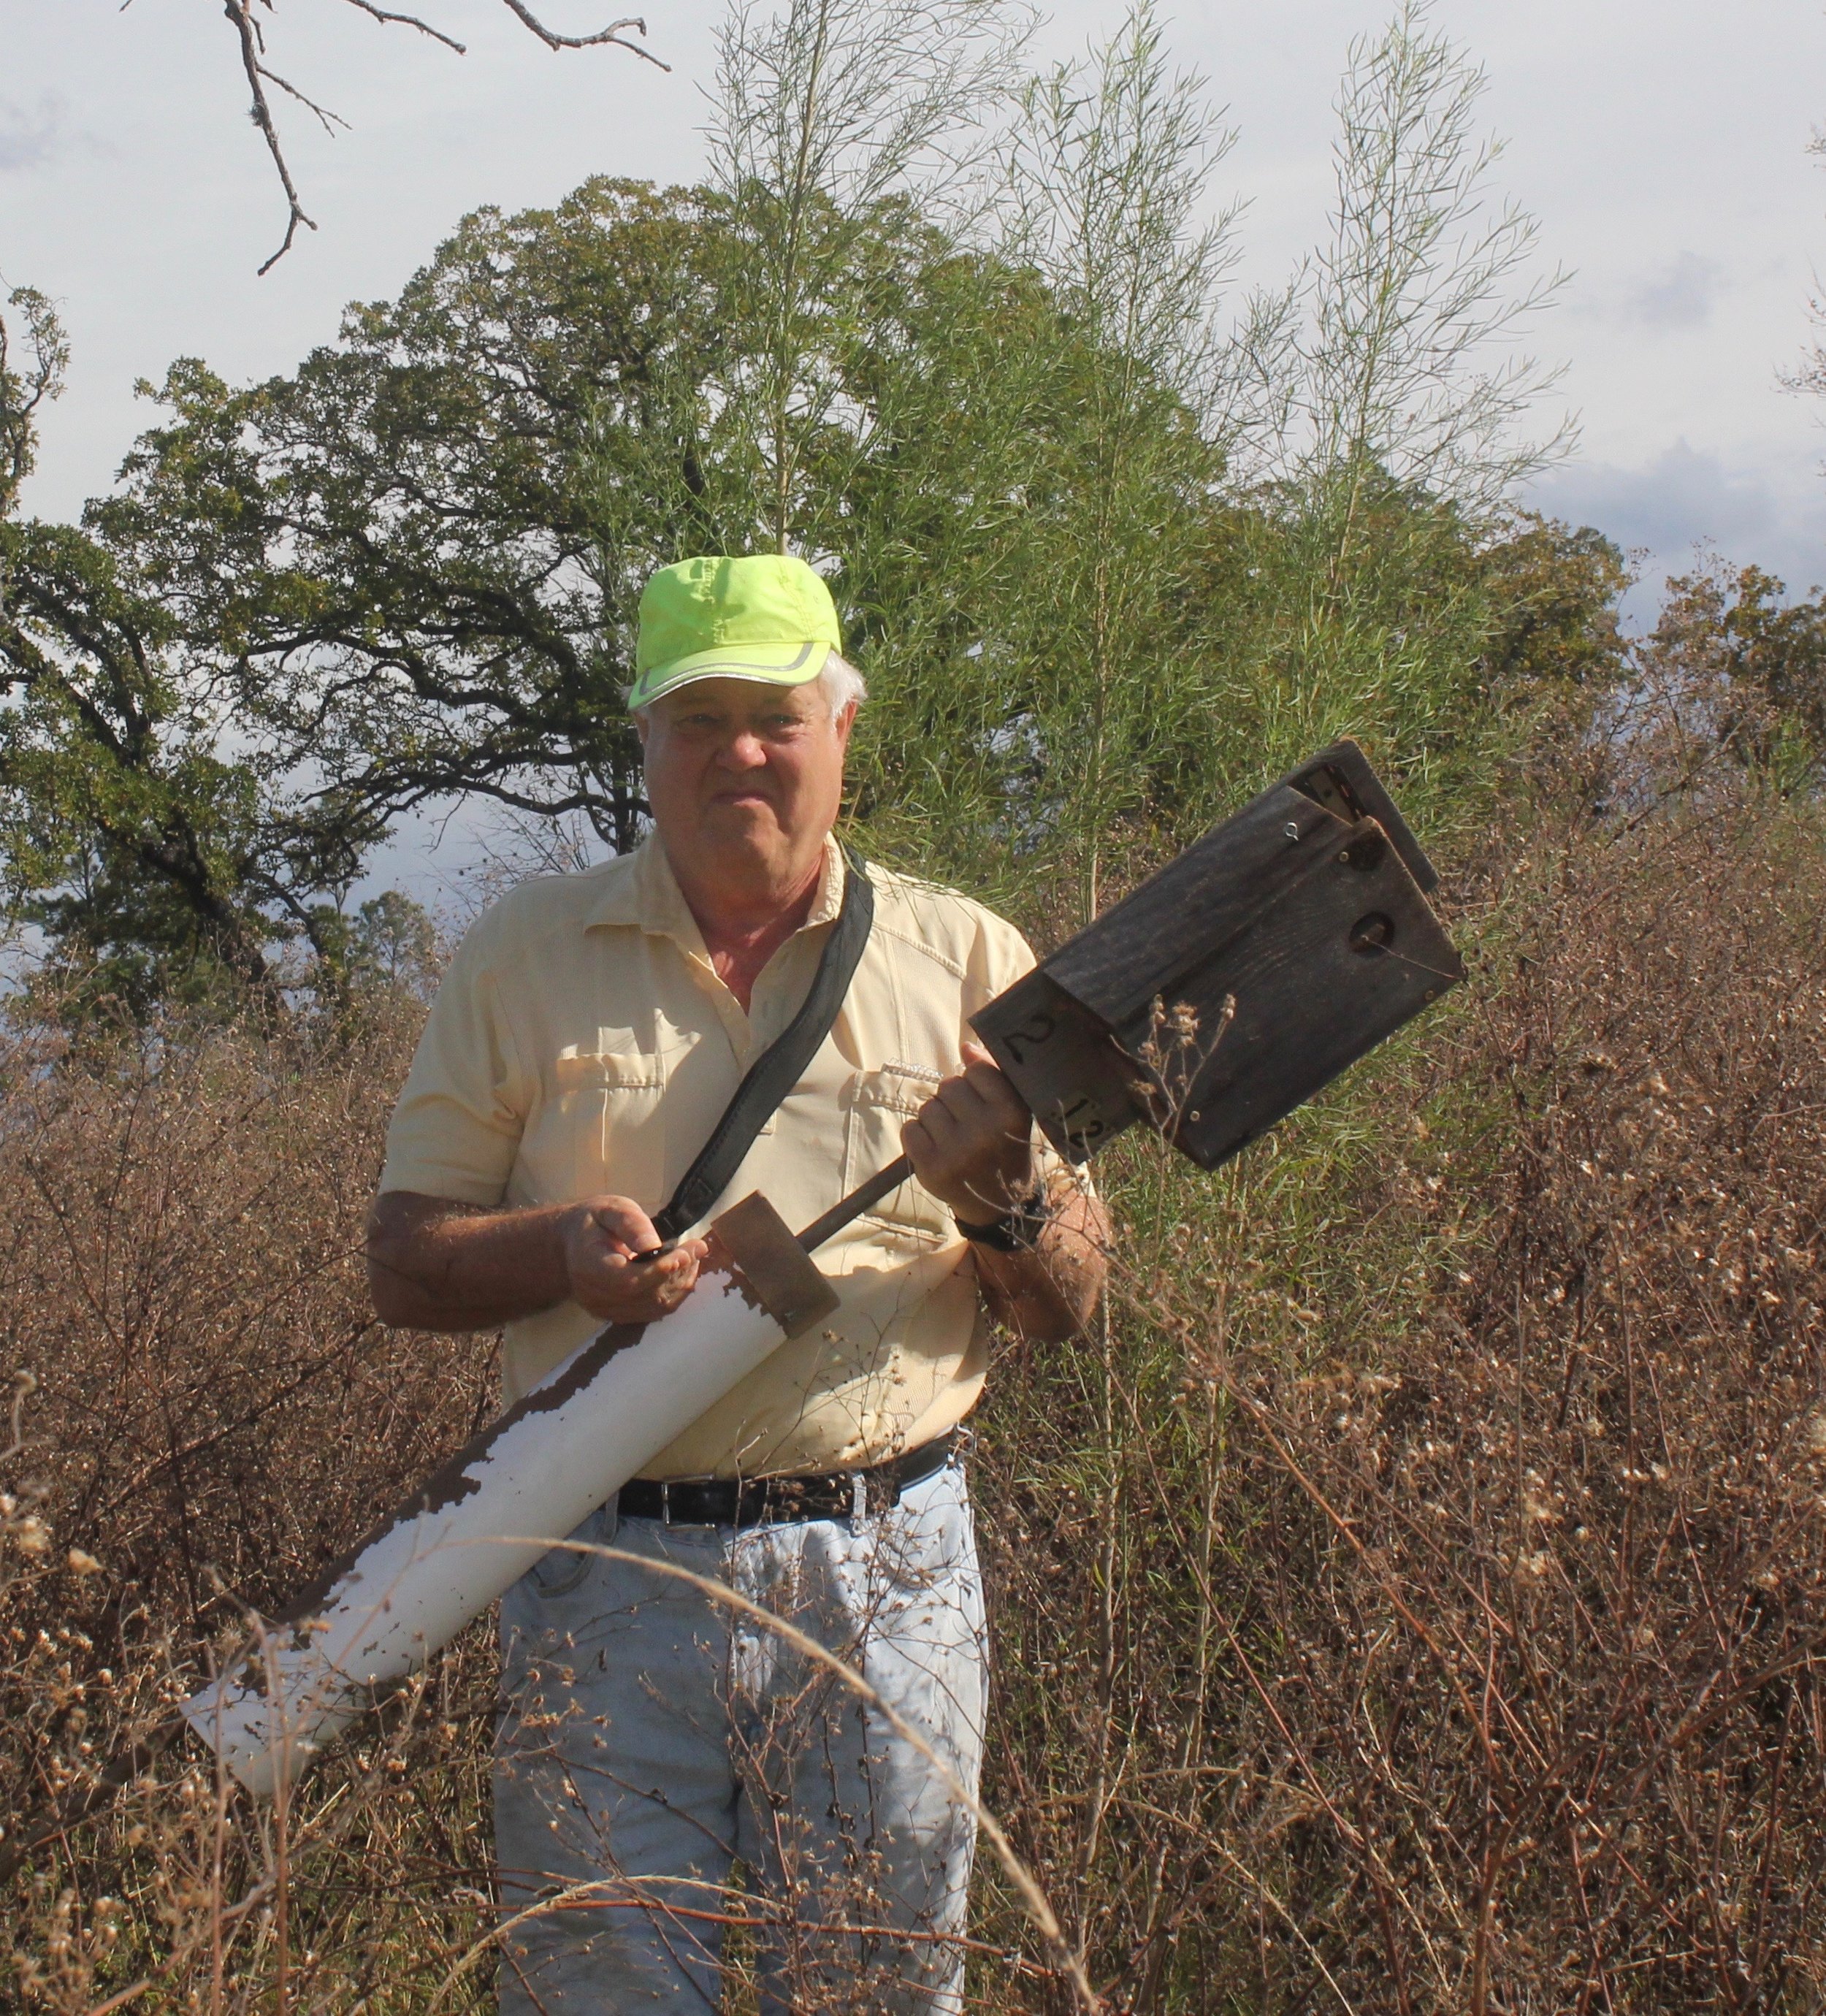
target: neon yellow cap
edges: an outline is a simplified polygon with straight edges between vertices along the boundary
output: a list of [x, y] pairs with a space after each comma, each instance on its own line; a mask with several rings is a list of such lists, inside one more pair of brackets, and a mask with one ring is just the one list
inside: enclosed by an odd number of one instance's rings
[[706, 677], [733, 677], [789, 686], [818, 677], [830, 651], [841, 650], [841, 632], [834, 600], [823, 580], [803, 561], [780, 554], [741, 557], [711, 556], [692, 558], [657, 571], [646, 585], [639, 603], [635, 682], [628, 698], [630, 707], [644, 707], [664, 693]]

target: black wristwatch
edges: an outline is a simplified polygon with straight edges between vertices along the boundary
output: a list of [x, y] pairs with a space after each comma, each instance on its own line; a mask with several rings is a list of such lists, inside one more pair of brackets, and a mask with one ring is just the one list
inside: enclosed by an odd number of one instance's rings
[[957, 1230], [969, 1241], [1003, 1253], [1032, 1250], [1052, 1212], [1044, 1186], [1037, 1187], [1024, 1203], [992, 1222], [979, 1225], [954, 1219]]

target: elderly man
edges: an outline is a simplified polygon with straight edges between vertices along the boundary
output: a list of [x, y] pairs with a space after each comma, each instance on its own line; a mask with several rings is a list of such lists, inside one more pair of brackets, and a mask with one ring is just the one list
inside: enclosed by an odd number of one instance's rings
[[394, 1120], [369, 1239], [374, 1303], [385, 1322], [453, 1332], [503, 1326], [508, 1396], [523, 1391], [605, 1322], [653, 1319], [690, 1292], [705, 1245], [687, 1236], [666, 1251], [654, 1222], [755, 1059], [795, 1020], [864, 874], [873, 918], [830, 1029], [711, 1210], [759, 1188], [791, 1224], [805, 1225], [905, 1148], [916, 1175], [817, 1256], [842, 1298], [838, 1312], [726, 1394], [573, 1537], [614, 1546], [615, 1556], [554, 1551], [502, 1601], [505, 1711], [495, 1783], [505, 2011], [605, 2013], [715, 2007], [732, 1863], [744, 1865], [769, 2010], [956, 2011], [973, 1824], [916, 1745], [773, 1633], [716, 1604], [660, 1564], [724, 1581], [841, 1654], [967, 1786], [977, 1782], [983, 1717], [982, 1603], [964, 1481], [963, 1423], [982, 1388], [990, 1320], [1031, 1338], [1064, 1339], [1086, 1322], [1100, 1285], [1104, 1228], [1092, 1198], [1035, 1153], [1029, 1115], [967, 1030], [967, 1017], [1032, 964], [1018, 934], [967, 898], [850, 859], [831, 836], [862, 682], [841, 657], [837, 614], [822, 580], [794, 559], [693, 559], [656, 574], [643, 597], [632, 707], [642, 742], [654, 833], [637, 851], [590, 871], [523, 884], [471, 929], [441, 986]]

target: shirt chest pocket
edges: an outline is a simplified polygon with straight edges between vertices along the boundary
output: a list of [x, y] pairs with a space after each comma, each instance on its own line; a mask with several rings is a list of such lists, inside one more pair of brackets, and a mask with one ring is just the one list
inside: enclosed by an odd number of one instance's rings
[[662, 1206], [668, 1197], [668, 1160], [661, 1111], [667, 1064], [664, 1057], [630, 1051], [582, 1051], [573, 1049], [558, 1057], [553, 1067], [558, 1120], [570, 1150], [571, 1194], [581, 1197], [606, 1192], [632, 1198], [650, 1213]]
[[[846, 1108], [845, 1191], [856, 1187], [902, 1154], [901, 1131], [935, 1093], [944, 1075], [934, 1069], [898, 1062], [853, 1075], [845, 1093]], [[949, 1213], [917, 1183], [910, 1179], [884, 1197], [866, 1217], [922, 1244], [941, 1243], [953, 1235]]]

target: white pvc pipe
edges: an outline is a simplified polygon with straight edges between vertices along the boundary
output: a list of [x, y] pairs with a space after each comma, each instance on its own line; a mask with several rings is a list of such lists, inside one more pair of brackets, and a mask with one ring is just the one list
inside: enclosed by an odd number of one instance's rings
[[[257, 1652], [185, 1704], [181, 1712], [245, 1787], [262, 1797], [297, 1780], [318, 1750], [362, 1711], [375, 1692], [420, 1665], [765, 1359], [783, 1339], [780, 1326], [724, 1272], [706, 1273], [682, 1304], [619, 1350], [608, 1331], [583, 1345], [434, 1477], [427, 1489], [364, 1543], [325, 1589], [268, 1629]], [[546, 1536], [499, 1545], [503, 1535]]]

